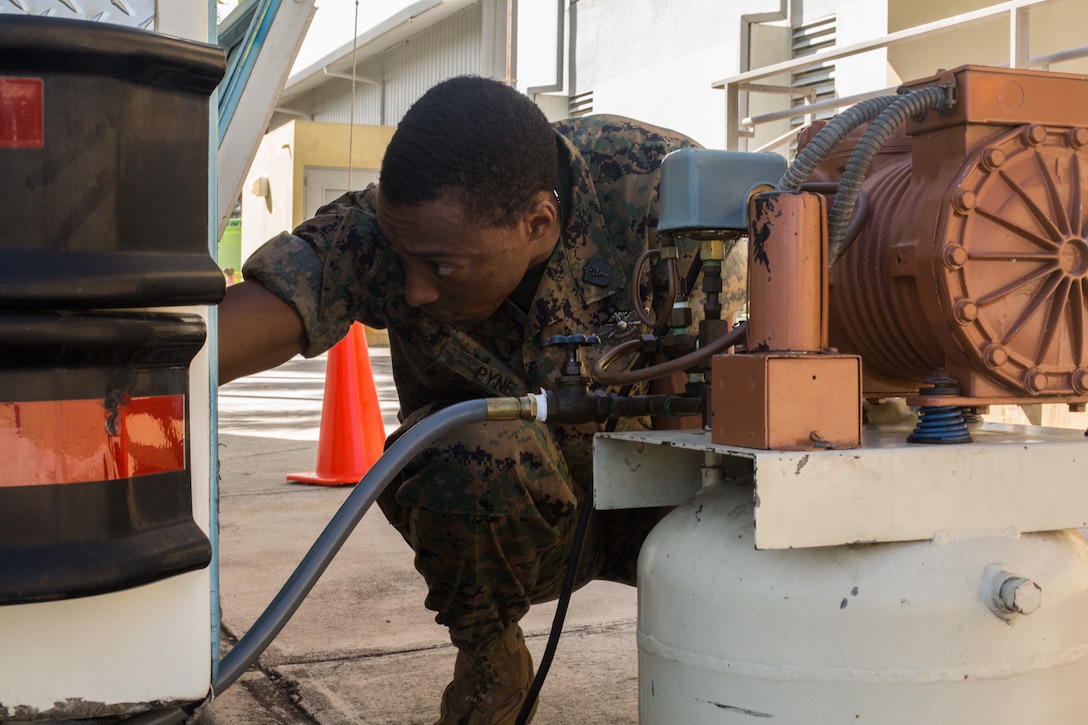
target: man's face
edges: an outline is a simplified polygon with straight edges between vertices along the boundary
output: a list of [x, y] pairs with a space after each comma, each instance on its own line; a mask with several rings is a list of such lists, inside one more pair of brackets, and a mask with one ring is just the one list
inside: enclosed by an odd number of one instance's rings
[[466, 224], [459, 205], [448, 201], [436, 201], [410, 206], [395, 206], [380, 198], [377, 215], [379, 227], [401, 262], [405, 273], [406, 302], [440, 323], [469, 323], [480, 322], [490, 317], [513, 291], [540, 254], [531, 223], [526, 219], [509, 228]]

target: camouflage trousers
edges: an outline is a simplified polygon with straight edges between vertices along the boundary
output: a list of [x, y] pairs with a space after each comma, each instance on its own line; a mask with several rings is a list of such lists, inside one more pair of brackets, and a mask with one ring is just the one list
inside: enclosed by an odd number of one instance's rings
[[[383, 512], [415, 552], [414, 564], [429, 586], [425, 606], [436, 613], [435, 621], [449, 628], [452, 643], [468, 654], [489, 652], [511, 623], [519, 621], [533, 604], [555, 599], [560, 593], [580, 509], [586, 496], [590, 455], [572, 472], [551, 431], [541, 424], [521, 421], [492, 421], [462, 427], [430, 447], [386, 489], [377, 501]], [[576, 578], [577, 587], [597, 578], [634, 584], [637, 559], [642, 540], [665, 512], [657, 509], [592, 512]], [[421, 416], [413, 416], [401, 431]]]

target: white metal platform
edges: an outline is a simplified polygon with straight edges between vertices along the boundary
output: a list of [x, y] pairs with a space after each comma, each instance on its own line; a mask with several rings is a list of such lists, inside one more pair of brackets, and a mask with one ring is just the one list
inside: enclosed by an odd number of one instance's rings
[[775, 451], [713, 445], [709, 433], [698, 431], [652, 431], [603, 434], [594, 439], [595, 506], [606, 509], [675, 505], [691, 499], [717, 467], [728, 477], [754, 477], [756, 549], [829, 546], [855, 543], [923, 540], [988, 531], [1014, 534], [1088, 527], [1088, 486], [1084, 486], [1088, 461], [1088, 439], [1082, 431], [989, 423], [971, 430], [973, 444], [923, 445], [906, 443], [909, 427], [865, 428], [861, 448], [842, 450]]

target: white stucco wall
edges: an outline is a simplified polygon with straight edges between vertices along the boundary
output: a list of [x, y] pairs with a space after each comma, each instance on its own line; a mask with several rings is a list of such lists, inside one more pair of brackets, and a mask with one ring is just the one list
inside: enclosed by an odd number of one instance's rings
[[[628, 115], [686, 132], [708, 147], [724, 147], [724, 91], [712, 89], [712, 83], [747, 70], [741, 51], [742, 37], [748, 31], [744, 18], [761, 17], [780, 29], [777, 33], [761, 27], [751, 31], [753, 67], [788, 59], [789, 48], [787, 15], [788, 3], [777, 0], [692, 0], [664, 3], [653, 0], [596, 0], [574, 5], [576, 57], [575, 92], [593, 91], [593, 111]], [[794, 13], [810, 20], [836, 14], [839, 44], [849, 44], [887, 32], [887, 4], [885, 0], [816, 0], [794, 3]], [[886, 85], [887, 71], [883, 53], [840, 62], [838, 76], [841, 96]], [[766, 111], [768, 103], [764, 98], [761, 108]]]
[[657, 0], [597, 0], [574, 5], [574, 38], [577, 63], [574, 92], [593, 91], [593, 111], [626, 115], [687, 133], [708, 147], [724, 146], [724, 95], [710, 86], [715, 81], [738, 72], [741, 67], [741, 42], [742, 14], [779, 12], [781, 0], [690, 0], [680, 3], [662, 3]]
[[[789, 28], [834, 15], [837, 46], [844, 47], [871, 40], [904, 28], [998, 4], [998, 0], [677, 0], [665, 4], [655, 0], [595, 0], [573, 4], [571, 11], [575, 62], [571, 93], [593, 93], [592, 111], [628, 115], [686, 132], [710, 147], [724, 146], [724, 92], [710, 88], [712, 83], [748, 70], [787, 60], [789, 55]], [[1009, 20], [1001, 19], [961, 31], [834, 61], [837, 96], [846, 97], [895, 86], [902, 81], [929, 75], [939, 69], [967, 63], [1000, 64], [1009, 62]], [[1031, 10], [1030, 41], [1032, 56], [1087, 45], [1083, 30], [1088, 22], [1088, 4], [1082, 0], [1062, 0]], [[786, 106], [785, 96], [752, 95], [746, 116]], [[743, 19], [761, 15], [770, 22], [750, 28], [751, 54], [741, 59], [741, 40], [747, 26]], [[754, 146], [783, 132], [780, 125], [760, 130]], [[1052, 70], [1083, 72], [1088, 60], [1060, 64]], [[759, 82], [786, 84], [789, 78], [766, 78]]]
[[[869, 40], [888, 33], [888, 0], [855, 0], [844, 2], [832, 3], [837, 25], [837, 45], [845, 46]], [[887, 50], [878, 50], [836, 61], [836, 85], [839, 96], [850, 96], [895, 85], [896, 80], [890, 79], [887, 64]], [[818, 3], [806, 3], [814, 6]]]
[[[294, 121], [271, 131], [263, 138], [243, 185], [241, 195], [243, 221], [242, 226], [241, 257], [243, 261], [262, 244], [280, 232], [293, 228], [294, 169], [292, 157], [294, 145]], [[258, 196], [253, 193], [254, 186], [262, 178], [267, 179], [268, 196]]]

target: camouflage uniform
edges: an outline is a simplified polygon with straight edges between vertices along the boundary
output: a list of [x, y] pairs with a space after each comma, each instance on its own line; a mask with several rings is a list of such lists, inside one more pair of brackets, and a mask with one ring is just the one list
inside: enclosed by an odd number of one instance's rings
[[[569, 168], [569, 189], [564, 178], [560, 190], [564, 229], [527, 314], [509, 301], [484, 323], [454, 326], [435, 322], [405, 302], [403, 272], [375, 223], [376, 187], [350, 193], [320, 210], [314, 219], [270, 241], [248, 260], [243, 272], [292, 304], [303, 318], [309, 344], [306, 355], [318, 355], [341, 339], [354, 319], [388, 332], [403, 429], [427, 414], [450, 403], [486, 396], [517, 396], [553, 386], [565, 351], [541, 345], [549, 336], [595, 332], [632, 312], [633, 264], [643, 251], [656, 246], [658, 165], [665, 154], [694, 142], [673, 132], [616, 117], [598, 116], [557, 122], [561, 169]], [[462, 429], [431, 447], [381, 496], [380, 507], [417, 553], [414, 561], [430, 587], [426, 604], [450, 630], [452, 641], [464, 651], [486, 651], [535, 603], [557, 596], [577, 514], [591, 478], [591, 439], [600, 426], [499, 421]], [[578, 572], [579, 584], [598, 577], [633, 583], [638, 548], [660, 511], [594, 512]], [[742, 259], [726, 262], [725, 309], [734, 308], [743, 289]], [[622, 337], [614, 337], [599, 347], [584, 350], [587, 366]], [[651, 299], [654, 282], [643, 274], [641, 299]], [[626, 421], [625, 426], [648, 426], [648, 421]]]

